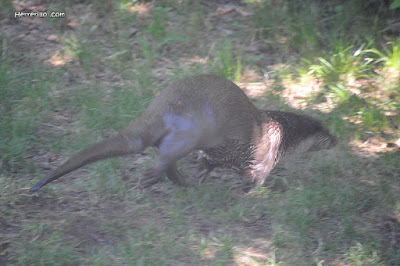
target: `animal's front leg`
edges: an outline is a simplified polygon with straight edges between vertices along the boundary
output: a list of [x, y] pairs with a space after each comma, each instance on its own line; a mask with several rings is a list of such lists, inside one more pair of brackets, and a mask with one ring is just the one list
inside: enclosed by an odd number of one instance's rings
[[251, 193], [257, 191], [264, 183], [267, 177], [273, 168], [275, 164], [270, 161], [265, 161], [261, 164], [255, 165], [253, 165], [249, 168], [241, 172], [241, 173], [244, 177], [245, 178], [244, 189], [247, 193]]
[[199, 163], [196, 170], [192, 176], [191, 177], [192, 179], [197, 180], [199, 184], [204, 182], [207, 176], [215, 167], [215, 165], [210, 164], [208, 160], [205, 158], [200, 158], [199, 161]]

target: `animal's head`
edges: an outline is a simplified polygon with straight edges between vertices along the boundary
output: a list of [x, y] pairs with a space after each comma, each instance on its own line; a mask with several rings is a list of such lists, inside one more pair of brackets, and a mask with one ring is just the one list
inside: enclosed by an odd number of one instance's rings
[[308, 151], [316, 151], [321, 150], [330, 149], [336, 146], [338, 142], [337, 138], [335, 136], [331, 135], [329, 131], [324, 127], [321, 130], [314, 134], [312, 138], [313, 140], [312, 144], [309, 148]]

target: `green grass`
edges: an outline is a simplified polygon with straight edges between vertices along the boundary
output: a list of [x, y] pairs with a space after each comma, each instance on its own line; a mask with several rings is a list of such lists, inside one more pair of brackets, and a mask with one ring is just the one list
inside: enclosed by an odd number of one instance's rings
[[[380, 2], [369, 7], [368, 1], [281, 1], [279, 5], [272, 1], [246, 1], [242, 7], [251, 15], [243, 16], [234, 10], [224, 15], [217, 12], [217, 6], [210, 6], [199, 1], [152, 1], [145, 14], [132, 13], [130, 7], [147, 3], [139, 1], [97, 1], [85, 11], [86, 18], [73, 30], [67, 29], [67, 20], [43, 20], [44, 26], [60, 38], [60, 43], [29, 42], [36, 35], [32, 31], [29, 38], [19, 39], [14, 35], [0, 34], [0, 227], [0, 265], [4, 258], [9, 264], [61, 265], [74, 264], [107, 265], [136, 264], [226, 265], [245, 262], [254, 265], [322, 265], [333, 263], [353, 265], [396, 265], [400, 259], [398, 240], [400, 228], [394, 217], [400, 213], [399, 168], [398, 152], [377, 153], [372, 157], [362, 157], [357, 146], [349, 147], [352, 139], [366, 140], [383, 137], [388, 142], [395, 142], [399, 137], [399, 39], [386, 33], [395, 14]], [[173, 80], [194, 74], [215, 73], [236, 82], [246, 80], [249, 69], [260, 75], [268, 73], [272, 84], [266, 94], [258, 97], [257, 102], [269, 108], [291, 110], [284, 98], [287, 81], [298, 85], [301, 79], [318, 81], [317, 89], [306, 101], [310, 109], [296, 112], [310, 113], [322, 121], [339, 139], [339, 146], [332, 151], [303, 156], [269, 177], [266, 186], [251, 194], [243, 194], [236, 184], [240, 177], [227, 172], [216, 172], [203, 184], [184, 188], [176, 187], [168, 181], [144, 191], [135, 188], [145, 169], [151, 166], [153, 153], [99, 162], [61, 178], [34, 195], [27, 191], [28, 187], [77, 151], [119, 130], [138, 117], [157, 93]], [[63, 1], [54, 1], [52, 7], [83, 18], [83, 9], [68, 5]], [[53, 66], [46, 59], [56, 52], [68, 60], [64, 66]], [[315, 110], [324, 102], [332, 105], [328, 113]], [[190, 163], [181, 169], [187, 176], [191, 172]], [[13, 24], [7, 25], [7, 34], [15, 32]], [[202, 58], [203, 62], [191, 62], [194, 57]]]
[[353, 265], [382, 265], [380, 258], [377, 253], [373, 250], [371, 250], [367, 247], [358, 242], [356, 242], [354, 246], [349, 251], [347, 255], [348, 257], [346, 261], [350, 264]]
[[146, 32], [153, 36], [156, 39], [160, 39], [164, 38], [167, 34], [167, 29], [168, 23], [166, 19], [166, 13], [170, 11], [172, 9], [168, 8], [164, 8], [158, 6], [153, 9], [153, 13], [152, 16], [153, 18], [149, 26], [147, 27]]
[[[345, 156], [332, 165], [324, 160], [320, 161], [320, 165], [316, 164], [312, 174], [305, 180], [290, 180], [288, 190], [284, 195], [278, 194], [274, 196], [277, 204], [272, 204], [274, 208], [274, 216], [278, 225], [275, 230], [274, 243], [279, 248], [288, 246], [294, 248], [308, 249], [311, 253], [318, 249], [320, 253], [339, 252], [345, 252], [348, 256], [348, 261], [357, 265], [361, 265], [368, 262], [370, 266], [378, 262], [382, 263], [382, 258], [392, 251], [387, 252], [386, 248], [378, 239], [378, 235], [371, 233], [376, 230], [369, 224], [359, 218], [370, 216], [377, 210], [390, 210], [398, 200], [398, 196], [390, 187], [390, 176], [382, 180], [373, 180], [370, 176], [376, 176], [379, 170], [373, 167], [366, 169], [354, 169], [349, 173], [349, 166], [356, 165], [357, 161]], [[356, 176], [363, 177], [361, 182], [353, 177]], [[345, 243], [350, 246], [347, 252]], [[357, 264], [357, 260], [362, 261]]]
[[5, 10], [9, 12], [10, 12], [14, 9], [12, 3], [12, 1], [10, 0], [1, 0], [0, 3], [1, 5], [4, 9]]
[[361, 0], [341, 3], [307, 1], [303, 2], [293, 1], [284, 1], [279, 5], [271, 1], [264, 0], [256, 9], [253, 18], [254, 27], [259, 30], [262, 34], [261, 38], [266, 37], [277, 43], [278, 49], [283, 52], [294, 51], [299, 53], [304, 56], [314, 55], [326, 49], [335, 49], [343, 40], [354, 45], [360, 45], [365, 42], [382, 38], [380, 30], [384, 26], [382, 18], [378, 17], [385, 8], [382, 4], [377, 4], [373, 7], [369, 6], [366, 2]]
[[78, 254], [74, 249], [72, 245], [65, 244], [60, 234], [55, 233], [50, 236], [40, 241], [30, 241], [28, 240], [19, 246], [17, 247], [21, 253], [16, 262], [21, 265], [31, 264], [40, 265], [52, 265], [56, 264], [60, 265], [64, 265], [72, 263], [79, 263]]
[[22, 167], [25, 163], [24, 157], [26, 151], [32, 146], [35, 140], [36, 121], [41, 117], [42, 113], [48, 106], [47, 98], [48, 88], [46, 84], [42, 84], [43, 78], [43, 71], [35, 67], [33, 63], [25, 70], [18, 72], [11, 68], [12, 61], [0, 60], [0, 87], [2, 120], [0, 124], [1, 136], [0, 144], [2, 148], [1, 159], [5, 168], [12, 169]]
[[384, 52], [382, 52], [376, 49], [371, 49], [371, 52], [376, 54], [381, 62], [384, 62], [385, 67], [389, 68], [398, 69], [400, 68], [400, 41], [398, 38], [396, 41], [388, 43], [388, 46], [391, 46], [391, 48], [387, 47], [384, 48]]
[[[109, 128], [120, 129], [128, 124], [132, 121], [142, 112], [149, 102], [149, 96], [147, 95], [140, 94], [138, 89], [134, 87], [112, 87], [110, 93], [106, 99], [99, 93], [102, 89], [107, 90], [109, 89], [101, 85], [98, 85], [98, 91], [92, 91], [88, 88], [83, 87], [76, 90], [75, 102], [80, 106], [81, 111], [81, 115], [80, 119], [83, 125], [90, 129], [104, 129]], [[117, 120], [114, 118], [116, 117], [120, 118]]]
[[215, 61], [214, 72], [218, 75], [224, 77], [233, 81], [239, 81], [242, 74], [242, 60], [240, 54], [236, 56], [232, 50], [232, 46], [230, 41], [226, 39], [220, 44], [217, 52], [217, 56]]

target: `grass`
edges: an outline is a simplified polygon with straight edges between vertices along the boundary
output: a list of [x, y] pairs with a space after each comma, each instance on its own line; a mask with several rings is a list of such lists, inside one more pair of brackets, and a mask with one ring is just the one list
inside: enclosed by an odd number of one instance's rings
[[400, 62], [399, 64], [400, 58], [400, 49], [399, 51], [400, 45], [400, 40], [397, 40], [389, 43], [389, 46], [391, 46], [391, 50], [390, 48], [385, 48], [383, 53], [381, 51], [374, 49], [370, 51], [374, 53], [378, 56], [380, 62], [381, 61], [384, 62], [385, 67], [388, 68], [399, 69], [400, 67]]
[[13, 169], [16, 167], [18, 168], [25, 164], [24, 153], [31, 147], [35, 140], [34, 134], [36, 125], [35, 121], [42, 115], [42, 111], [47, 107], [47, 93], [48, 89], [45, 84], [41, 84], [42, 78], [42, 72], [36, 68], [31, 63], [31, 69], [19, 72], [16, 72], [10, 69], [11, 61], [2, 61], [0, 63], [0, 88], [2, 111], [2, 122], [0, 126], [2, 133], [1, 144], [2, 142], [2, 153], [1, 157], [5, 168]]
[[[51, 6], [67, 13], [69, 20], [87, 15], [73, 30], [68, 29], [68, 20], [43, 20], [39, 23], [61, 39], [53, 43], [28, 38], [20, 40], [16, 26], [6, 23], [0, 37], [0, 210], [0, 264], [25, 265], [81, 264], [110, 265], [140, 264], [223, 265], [235, 264], [254, 265], [397, 265], [400, 260], [398, 240], [400, 228], [397, 218], [400, 208], [398, 151], [379, 150], [365, 157], [370, 140], [380, 140], [386, 148], [400, 139], [399, 39], [385, 32], [395, 13], [382, 3], [363, 1], [283, 1], [278, 5], [272, 1], [243, 1], [244, 14], [235, 10], [225, 13], [216, 5], [187, 0], [158, 2], [122, 1], [97, 1], [91, 7], [82, 2], [78, 8], [56, 0]], [[298, 100], [308, 109], [297, 112], [309, 113], [323, 121], [340, 140], [337, 148], [328, 152], [307, 155], [285, 164], [283, 169], [270, 176], [267, 184], [256, 193], [242, 194], [240, 187], [240, 176], [228, 171], [215, 171], [204, 184], [181, 188], [165, 182], [143, 192], [135, 187], [143, 173], [153, 162], [153, 152], [99, 162], [66, 176], [35, 194], [28, 193], [27, 188], [75, 152], [125, 126], [142, 112], [157, 93], [174, 79], [201, 73], [215, 73], [248, 87], [257, 84], [268, 84], [267, 95], [258, 96], [257, 102], [270, 108], [291, 110], [296, 97], [287, 97], [305, 88], [312, 88], [312, 93]], [[53, 65], [48, 59], [58, 52], [61, 65]], [[187, 177], [191, 170], [187, 161], [181, 167]], [[269, 72], [266, 83], [261, 74]], [[3, 1], [9, 10], [11, 1]]]
[[[337, 51], [328, 57], [321, 57], [314, 59], [317, 63], [312, 63], [310, 60], [302, 58], [306, 65], [298, 68], [298, 74], [300, 78], [310, 79], [308, 77], [313, 77], [321, 82], [321, 89], [315, 91], [309, 101], [316, 102], [330, 98], [333, 102], [335, 107], [344, 113], [349, 114], [358, 120], [363, 122], [359, 125], [359, 131], [372, 130], [377, 131], [387, 129], [388, 125], [387, 118], [384, 113], [390, 110], [395, 111], [398, 106], [397, 88], [398, 84], [398, 74], [392, 74], [398, 72], [397, 56], [398, 43], [393, 41], [391, 51], [385, 48], [385, 52], [378, 52], [376, 48], [368, 48], [372, 44], [363, 45], [356, 49], [350, 46], [342, 50], [341, 46], [336, 47]], [[383, 84], [384, 89], [380, 90], [381, 94], [374, 93], [377, 89], [372, 83], [376, 82]], [[395, 121], [394, 128], [398, 127], [398, 122]], [[382, 71], [380, 75], [376, 73]]]
[[39, 243], [34, 242], [36, 241], [31, 242], [27, 239], [22, 245], [18, 247], [22, 255], [17, 258], [17, 263], [23, 265], [29, 264], [44, 265], [49, 265], [55, 263], [61, 264], [79, 263], [78, 256], [74, 250], [73, 246], [65, 244], [63, 239], [60, 234], [54, 233], [54, 234], [43, 240]]
[[225, 40], [219, 45], [217, 53], [217, 58], [215, 64], [215, 73], [218, 75], [226, 78], [236, 82], [240, 80], [242, 72], [242, 60], [240, 55], [235, 55], [232, 50], [231, 43], [229, 40]]

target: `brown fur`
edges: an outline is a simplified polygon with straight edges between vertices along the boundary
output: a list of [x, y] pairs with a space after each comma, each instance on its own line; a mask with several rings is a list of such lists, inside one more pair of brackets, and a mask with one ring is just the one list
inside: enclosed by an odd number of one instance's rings
[[227, 79], [212, 75], [201, 75], [184, 78], [171, 84], [156, 97], [145, 112], [135, 121], [115, 135], [89, 147], [73, 156], [33, 187], [31, 191], [36, 191], [46, 184], [76, 169], [89, 163], [107, 158], [129, 154], [138, 153], [149, 146], [155, 147], [157, 152], [157, 159], [154, 167], [145, 172], [141, 186], [146, 187], [161, 181], [164, 174], [173, 182], [179, 185], [185, 185], [185, 181], [176, 168], [176, 162], [193, 150], [202, 150], [204, 155], [198, 170], [192, 177], [197, 178], [202, 178], [216, 166], [232, 167], [240, 170], [258, 185], [261, 185], [280, 157], [295, 150], [300, 144], [309, 141], [304, 150], [308, 151], [330, 148], [336, 144], [336, 139], [315, 119], [290, 113], [273, 111], [260, 111], [254, 106], [240, 88]]

